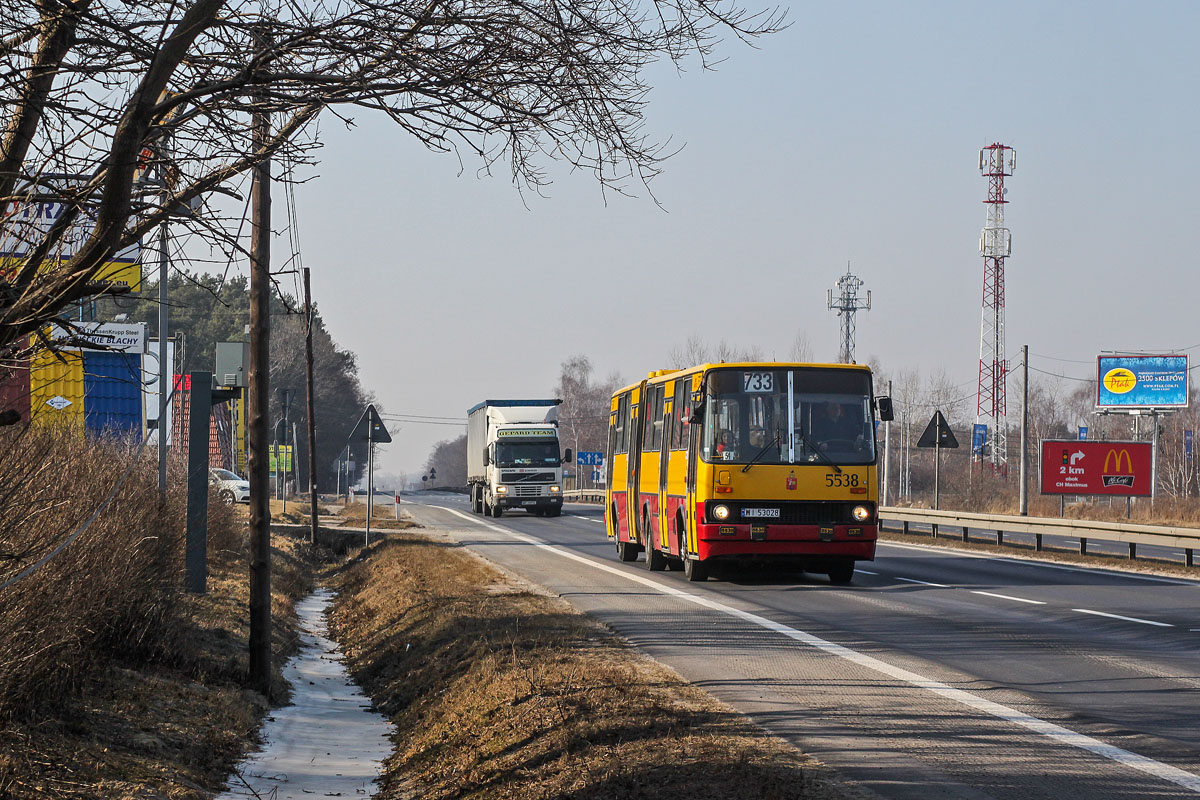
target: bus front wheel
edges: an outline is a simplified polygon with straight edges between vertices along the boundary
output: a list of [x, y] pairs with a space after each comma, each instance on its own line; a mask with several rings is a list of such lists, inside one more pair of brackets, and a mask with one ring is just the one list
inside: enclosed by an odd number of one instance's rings
[[852, 582], [854, 570], [854, 561], [850, 558], [835, 564], [828, 570], [828, 574], [831, 584], [838, 585], [847, 585]]
[[693, 582], [702, 582], [708, 579], [709, 572], [708, 565], [695, 558], [684, 555], [683, 566], [684, 573], [688, 581]]

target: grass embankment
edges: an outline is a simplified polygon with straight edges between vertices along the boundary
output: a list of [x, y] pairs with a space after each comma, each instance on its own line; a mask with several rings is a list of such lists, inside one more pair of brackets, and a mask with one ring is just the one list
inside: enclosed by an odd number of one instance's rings
[[492, 567], [465, 550], [429, 540], [409, 531], [391, 534], [329, 579], [340, 592], [330, 623], [347, 653], [349, 666], [379, 708], [397, 725], [398, 751], [386, 762], [381, 798], [509, 798], [513, 800], [610, 798], [836, 798], [860, 796], [834, 779], [827, 769], [748, 723], [741, 715], [684, 682], [677, 674], [643, 656], [560, 600]]
[[[32, 574], [0, 592], [0, 797], [17, 800], [55, 798], [209, 798], [253, 741], [268, 706], [266, 697], [247, 689], [248, 587], [245, 512], [214, 503], [210, 507], [208, 592], [201, 597], [183, 592], [183, 475], [172, 473], [167, 504], [159, 505], [153, 461], [142, 461], [94, 524]], [[53, 434], [7, 431], [0, 442], [6, 454], [0, 472], [0, 584], [49, 554], [99, 506], [135, 454], [116, 445]], [[314, 565], [325, 556], [299, 541], [276, 536], [273, 560], [275, 700], [286, 695], [277, 669], [296, 647], [291, 601], [310, 592]]]

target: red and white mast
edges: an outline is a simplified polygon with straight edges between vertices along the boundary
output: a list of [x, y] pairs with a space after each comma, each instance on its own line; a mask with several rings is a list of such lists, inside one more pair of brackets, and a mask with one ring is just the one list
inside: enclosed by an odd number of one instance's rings
[[1004, 285], [1005, 260], [1011, 254], [1011, 236], [1004, 224], [1005, 178], [1015, 171], [1015, 151], [1005, 145], [994, 143], [980, 150], [979, 167], [982, 175], [988, 179], [987, 216], [980, 240], [980, 250], [984, 260], [984, 273], [976, 423], [988, 425], [989, 447], [983, 456], [975, 456], [991, 463], [994, 474], [1003, 477], [1007, 475], [1006, 381], [1008, 366], [1006, 359], [1004, 317], [1005, 296]]

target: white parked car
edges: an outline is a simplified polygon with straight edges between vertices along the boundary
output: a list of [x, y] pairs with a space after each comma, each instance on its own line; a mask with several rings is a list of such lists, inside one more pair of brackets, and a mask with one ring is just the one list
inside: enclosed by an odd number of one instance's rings
[[249, 503], [250, 497], [250, 485], [248, 481], [242, 478], [235, 473], [228, 470], [216, 468], [209, 468], [210, 483], [219, 498], [228, 505], [235, 503]]

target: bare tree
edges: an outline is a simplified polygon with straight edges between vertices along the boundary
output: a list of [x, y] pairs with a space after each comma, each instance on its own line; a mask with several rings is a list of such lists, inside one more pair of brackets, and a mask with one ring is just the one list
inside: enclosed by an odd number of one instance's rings
[[611, 375], [601, 382], [594, 382], [592, 375], [593, 368], [590, 360], [582, 354], [570, 358], [562, 364], [559, 382], [554, 390], [555, 396], [564, 400], [559, 410], [559, 427], [564, 446], [571, 446], [576, 452], [587, 450], [603, 452], [606, 448], [609, 409], [611, 396], [622, 385], [619, 376]]
[[683, 344], [674, 346], [667, 352], [667, 360], [670, 368], [683, 369], [697, 364], [710, 363], [752, 361], [763, 361], [763, 350], [756, 346], [748, 346], [744, 347], [732, 344], [723, 339], [714, 346], [696, 335], [691, 335]]
[[[254, 166], [273, 157], [292, 169], [315, 160], [315, 119], [329, 108], [379, 111], [431, 149], [475, 156], [485, 172], [502, 162], [519, 188], [537, 191], [548, 182], [545, 160], [560, 158], [618, 191], [654, 177], [668, 151], [642, 133], [646, 67], [665, 58], [679, 63], [693, 57], [706, 67], [722, 34], [747, 39], [778, 29], [782, 17], [699, 0], [472, 0], [451, 3], [392, 0], [315, 0], [306, 4], [269, 0], [13, 0], [0, 8], [0, 197], [6, 214], [0, 224], [0, 248], [10, 256], [0, 266], [0, 348], [15, 346], [71, 305], [98, 292], [93, 281], [106, 262], [183, 208], [204, 200], [208, 207], [177, 222], [231, 257], [240, 252], [235, 219], [222, 217], [211, 198], [217, 193], [241, 197], [241, 182]], [[273, 122], [265, 145], [253, 146], [249, 118], [255, 111], [269, 113]]]

